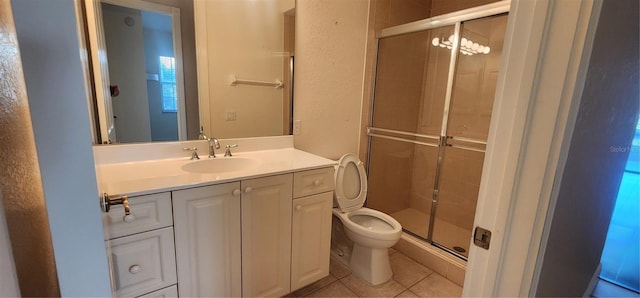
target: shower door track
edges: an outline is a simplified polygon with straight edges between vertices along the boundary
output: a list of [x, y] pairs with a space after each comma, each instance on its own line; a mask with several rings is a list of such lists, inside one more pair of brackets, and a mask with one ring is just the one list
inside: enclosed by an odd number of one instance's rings
[[[433, 241], [433, 234], [439, 194], [440, 175], [445, 147], [451, 147], [478, 152], [485, 152], [484, 149], [468, 146], [448, 143], [447, 140], [455, 140], [478, 145], [486, 145], [485, 141], [461, 137], [447, 136], [447, 128], [456, 66], [458, 55], [461, 26], [462, 22], [498, 15], [509, 12], [511, 1], [507, 0], [489, 4], [421, 20], [380, 30], [376, 35], [377, 39], [433, 29], [454, 25], [454, 42], [451, 50], [454, 54], [450, 57], [442, 123], [440, 136], [435, 136], [373, 127], [374, 112], [373, 110], [370, 119], [370, 126], [366, 129], [369, 137], [368, 152], [367, 156], [370, 160], [371, 142], [372, 137], [381, 138], [427, 146], [438, 147], [438, 157], [436, 165], [432, 198], [427, 239], [405, 230], [410, 233], [465, 260], [468, 260], [465, 256]], [[376, 131], [401, 135], [439, 140], [437, 144], [423, 142], [375, 133]], [[371, 105], [373, 108], [375, 101], [375, 93], [374, 93]]]
[[465, 21], [487, 17], [508, 12], [510, 7], [511, 1], [509, 0], [504, 0], [489, 4], [458, 11], [417, 21], [387, 28], [382, 29], [376, 33], [376, 37], [377, 39], [410, 33], [432, 29], [456, 24]]

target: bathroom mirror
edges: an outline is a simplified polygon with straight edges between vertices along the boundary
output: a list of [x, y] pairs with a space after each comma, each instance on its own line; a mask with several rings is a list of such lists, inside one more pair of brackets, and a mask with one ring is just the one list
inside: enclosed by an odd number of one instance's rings
[[295, 0], [93, 0], [85, 2], [87, 40], [91, 58], [93, 97], [90, 104], [95, 144], [189, 140], [198, 139], [201, 128], [205, 135], [220, 138], [234, 138], [285, 135], [291, 133], [295, 7]]

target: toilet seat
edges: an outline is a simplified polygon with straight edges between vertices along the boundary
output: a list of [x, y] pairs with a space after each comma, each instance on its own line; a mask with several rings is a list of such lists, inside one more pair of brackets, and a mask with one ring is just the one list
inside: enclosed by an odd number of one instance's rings
[[[361, 208], [359, 209], [348, 213], [340, 212], [334, 209], [334, 215], [338, 216], [344, 225], [346, 225], [348, 229], [359, 234], [364, 237], [373, 239], [397, 242], [402, 230], [402, 225], [389, 215], [373, 209], [365, 208]], [[385, 226], [380, 227], [364, 225], [358, 220], [353, 220], [356, 218], [361, 216], [370, 217], [370, 221], [377, 221], [381, 223]]]
[[367, 194], [367, 184], [366, 175], [363, 164], [354, 153], [349, 153], [342, 156], [339, 162], [334, 175], [335, 183], [334, 200], [342, 213], [349, 212], [362, 208], [364, 204]]

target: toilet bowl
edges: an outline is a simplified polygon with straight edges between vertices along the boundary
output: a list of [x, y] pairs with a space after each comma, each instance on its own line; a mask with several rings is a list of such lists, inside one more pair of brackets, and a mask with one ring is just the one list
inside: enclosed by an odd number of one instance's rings
[[333, 214], [342, 222], [346, 236], [354, 242], [353, 249], [349, 263], [350, 268], [355, 275], [367, 281], [373, 285], [377, 285], [386, 282], [392, 277], [392, 273], [388, 255], [388, 248], [397, 243], [401, 235], [402, 229], [401, 224], [387, 214], [371, 209], [363, 207], [367, 192], [367, 181], [363, 163], [353, 154], [345, 154], [340, 160], [335, 172], [335, 185]]

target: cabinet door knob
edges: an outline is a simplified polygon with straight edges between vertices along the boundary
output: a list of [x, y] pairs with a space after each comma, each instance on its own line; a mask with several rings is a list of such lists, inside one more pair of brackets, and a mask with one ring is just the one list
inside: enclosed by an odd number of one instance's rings
[[302, 208], [302, 206], [300, 205], [298, 205], [295, 207], [296, 211], [300, 211]]
[[235, 189], [232, 191], [232, 195], [235, 196], [237, 196], [241, 194], [241, 193], [240, 189]]
[[132, 274], [136, 274], [141, 271], [141, 266], [136, 264], [131, 266], [130, 266], [128, 271]]
[[244, 191], [246, 193], [251, 193], [253, 189], [251, 188], [253, 187], [246, 187]]
[[313, 183], [314, 186], [316, 186], [320, 185], [321, 181], [320, 183], [320, 180], [314, 180]]

